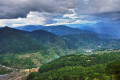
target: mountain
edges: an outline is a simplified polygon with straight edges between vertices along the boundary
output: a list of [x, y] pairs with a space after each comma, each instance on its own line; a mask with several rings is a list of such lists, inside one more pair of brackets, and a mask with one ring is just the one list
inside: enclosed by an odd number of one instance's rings
[[64, 38], [68, 40], [74, 44], [75, 44], [80, 47], [84, 49], [90, 49], [105, 48], [120, 48], [120, 40], [114, 39], [106, 39], [100, 38], [94, 34], [71, 34], [62, 36]]
[[70, 42], [52, 33], [45, 31], [41, 30], [37, 30], [32, 32], [28, 32], [11, 28], [7, 27], [3, 27], [5, 28], [0, 28], [0, 64], [11, 67], [16, 68], [32, 68], [41, 66], [41, 65], [49, 62], [53, 60], [54, 59], [59, 58], [61, 56], [75, 53], [78, 48], [78, 47], [73, 44]]
[[[21, 32], [21, 30], [25, 31], [20, 33], [22, 33], [26, 34], [33, 39], [39, 42], [44, 45], [51, 47], [55, 47], [66, 50], [66, 49], [71, 50], [69, 49], [73, 50], [79, 48], [77, 46], [73, 44], [69, 41], [65, 39], [64, 39], [57, 35], [51, 32], [48, 32], [46, 29], [46, 31], [42, 29], [48, 28], [46, 26], [38, 25], [27, 25], [25, 26], [16, 27], [16, 29], [19, 29]], [[52, 29], [54, 29], [54, 26], [52, 26]], [[28, 31], [30, 32], [25, 32], [27, 31]], [[67, 28], [69, 28], [68, 26]], [[62, 27], [61, 28], [62, 30]], [[40, 30], [41, 29], [43, 30]]]
[[78, 46], [83, 48], [87, 49], [91, 48], [89, 49], [93, 48], [92, 49], [98, 48], [98, 46], [102, 46], [104, 43], [103, 44], [103, 39], [97, 37], [96, 35], [92, 34], [71, 34], [62, 36], [64, 38], [70, 41]]
[[54, 53], [56, 52], [52, 50], [48, 47], [46, 47], [42, 45], [37, 41], [28, 36], [28, 35], [30, 32], [23, 31], [7, 27], [3, 27], [5, 28], [0, 28], [0, 64], [14, 68], [32, 68], [40, 66], [43, 64], [48, 62], [54, 59], [60, 55], [61, 55], [63, 54], [59, 52], [59, 48], [58, 51], [59, 55], [56, 54], [58, 53]]
[[36, 41], [23, 34], [20, 33], [27, 33], [27, 32], [14, 29], [7, 27], [3, 28], [0, 28], [0, 54], [11, 53], [19, 53], [32, 52], [42, 50], [46, 49], [45, 48], [45, 47], [39, 44], [40, 43]]
[[93, 25], [89, 24], [82, 25], [80, 24], [71, 24], [67, 26], [71, 27], [78, 28], [82, 30], [86, 30], [94, 32], [101, 34], [107, 34], [112, 36], [110, 37], [117, 38], [119, 39], [120, 37], [119, 32], [120, 34], [120, 27], [119, 23], [115, 22], [110, 23], [112, 22], [105, 22], [107, 23], [103, 22], [98, 22], [100, 23], [92, 24]]
[[75, 28], [68, 27], [63, 25], [58, 25], [60, 26], [51, 26], [40, 28], [43, 30], [47, 30], [45, 31], [51, 32], [58, 35], [63, 36], [61, 35], [74, 34], [81, 34], [86, 33], [90, 33], [94, 34], [92, 32], [84, 30], [82, 30]]
[[27, 31], [32, 32], [30, 31], [38, 30], [44, 27], [43, 25], [27, 25], [23, 26], [15, 27], [17, 29]]
[[[3, 27], [5, 28], [0, 28], [0, 31], [1, 41], [5, 41], [0, 43], [2, 44], [1, 47], [1, 51], [3, 51], [2, 46], [9, 46], [5, 48], [5, 51], [9, 51], [9, 50], [13, 51], [17, 50], [16, 51], [18, 50], [19, 53], [19, 51], [24, 52], [24, 48], [27, 51], [28, 50], [28, 51], [33, 51], [34, 49], [38, 49], [45, 46], [48, 48], [54, 48], [59, 51], [59, 50], [63, 50], [64, 53], [64, 50], [76, 50], [80, 47], [78, 47], [69, 41], [65, 39], [64, 39], [61, 37], [50, 32], [49, 32], [42, 30], [37, 30], [30, 32], [20, 30], [7, 27]], [[41, 43], [43, 45], [45, 45], [40, 47]], [[29, 50], [29, 47], [31, 49]], [[14, 50], [11, 49], [16, 49]], [[26, 48], [27, 48], [28, 48], [27, 50]], [[18, 47], [15, 47], [16, 46]]]
[[[54, 33], [55, 34], [62, 36], [61, 35], [73, 34], [86, 33], [87, 31], [78, 29], [76, 28], [71, 28], [63, 25], [55, 26], [50, 26], [36, 25], [26, 25], [24, 26], [14, 27], [14, 28], [25, 31], [30, 31], [31, 32], [35, 30], [39, 30], [39, 29], [43, 30]], [[90, 31], [88, 31], [88, 32], [89, 32]]]
[[[55, 34], [60, 36], [64, 35], [73, 34], [88, 34], [95, 35], [101, 38], [107, 39], [111, 39], [116, 37], [111, 36], [113, 35], [102, 33], [98, 33], [94, 31], [88, 30], [84, 30], [83, 28], [83, 30], [78, 28], [74, 28], [62, 25], [58, 25], [60, 26], [50, 26], [41, 28], [42, 30], [46, 30], [47, 31]], [[85, 27], [85, 26], [84, 25], [84, 27]]]
[[75, 50], [78, 48], [77, 46], [73, 44], [69, 41], [65, 39], [64, 39], [61, 37], [50, 32], [49, 32], [42, 30], [36, 30], [29, 33], [29, 35], [30, 37], [38, 41], [42, 44], [50, 47], [56, 47], [57, 48], [67, 50], [65, 49], [72, 50], [70, 49]]
[[66, 26], [62, 25], [54, 26], [47, 26], [37, 25], [39, 26], [35, 25], [25, 25], [27, 26], [16, 27], [16, 29], [27, 31], [30, 31], [31, 32], [35, 30], [44, 30], [55, 34], [60, 36], [64, 35], [73, 34], [84, 34], [82, 33], [87, 34], [94, 34], [101, 38], [110, 39], [115, 38], [115, 36], [109, 34], [101, 33], [97, 33], [93, 30], [94, 31], [87, 29], [83, 29], [84, 27], [87, 28], [87, 26], [83, 25], [82, 25], [82, 27], [78, 27], [79, 26], [81, 26], [81, 25], [77, 25], [77, 26], [77, 28], [72, 28], [73, 26], [75, 27], [76, 27], [76, 25], [72, 25], [72, 26], [72, 27], [67, 27], [70, 26], [71, 26], [71, 25]]

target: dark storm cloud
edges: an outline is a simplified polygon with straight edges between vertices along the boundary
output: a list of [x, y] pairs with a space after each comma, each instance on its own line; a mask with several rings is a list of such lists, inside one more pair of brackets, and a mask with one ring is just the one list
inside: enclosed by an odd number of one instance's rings
[[73, 3], [74, 4], [72, 0], [0, 0], [0, 18], [3, 19], [17, 18], [20, 17], [26, 17], [27, 14], [31, 11], [45, 12], [54, 13], [62, 13], [62, 14], [67, 12], [69, 8], [74, 8], [74, 7]]
[[88, 2], [86, 4], [80, 3], [82, 4], [78, 3], [79, 4], [81, 5], [77, 5], [77, 11], [79, 15], [87, 15], [96, 17], [96, 20], [98, 17], [98, 19], [102, 18], [100, 19], [104, 18], [108, 18], [110, 20], [119, 20], [120, 16], [120, 0], [83, 0]]
[[[103, 17], [107, 18], [106, 17], [112, 16], [112, 20], [115, 16], [116, 17], [120, 15], [116, 12], [119, 12], [120, 10], [120, 0], [0, 0], [0, 19], [8, 19], [22, 17], [26, 17], [29, 12], [32, 11], [44, 12], [53, 13], [53, 15], [60, 13], [58, 14], [63, 14], [68, 12], [69, 11], [67, 10], [72, 8], [76, 9], [76, 13], [84, 15], [90, 15], [94, 16], [92, 15], [98, 16], [103, 18]], [[108, 13], [109, 15], [106, 14]], [[115, 13], [112, 13], [113, 12]]]
[[112, 21], [120, 21], [120, 11], [116, 12], [109, 12], [97, 14], [94, 14], [94, 15], [102, 18], [106, 18]]

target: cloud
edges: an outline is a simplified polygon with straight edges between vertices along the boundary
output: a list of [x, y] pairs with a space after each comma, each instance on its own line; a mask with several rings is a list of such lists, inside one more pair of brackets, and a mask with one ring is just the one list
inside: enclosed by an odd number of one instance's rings
[[71, 0], [0, 0], [0, 19], [6, 19], [17, 18], [22, 17], [20, 18], [25, 18], [29, 12], [34, 11], [43, 12], [56, 13], [60, 13], [62, 14], [67, 12], [69, 8], [73, 8], [74, 6], [74, 2]]
[[17, 26], [33, 24], [34, 25], [54, 25], [71, 24], [76, 23], [78, 24], [91, 23], [108, 20], [112, 21], [120, 21], [120, 7], [120, 0], [0, 0], [0, 25], [5, 26]]
[[42, 12], [55, 13], [59, 13], [64, 14], [68, 12], [68, 9], [73, 9], [73, 8], [75, 9], [76, 7], [76, 11], [80, 14], [88, 15], [89, 14], [97, 14], [109, 12], [116, 12], [120, 11], [120, 0], [0, 0], [0, 19], [6, 19], [17, 18], [22, 17], [20, 18], [25, 18], [29, 12], [33, 11], [36, 12], [34, 11]]
[[[78, 10], [80, 14], [97, 14], [109, 12], [116, 12], [120, 11], [120, 7], [119, 9], [120, 5], [120, 0], [91, 0], [87, 1], [87, 4], [81, 3], [83, 2], [78, 3], [77, 7], [76, 7]], [[85, 1], [87, 0], [83, 0]]]
[[98, 20], [98, 18], [101, 19], [99, 18], [103, 19], [116, 20], [116, 21], [120, 19], [120, 7], [119, 9], [120, 5], [120, 0], [91, 0], [87, 1], [87, 4], [82, 4], [77, 7], [77, 11], [79, 15], [80, 14], [81, 16], [81, 14], [93, 16], [97, 18]]
[[75, 20], [77, 21], [68, 22], [62, 21], [64, 22], [59, 22], [51, 24], [47, 24], [44, 26], [49, 26], [62, 25], [75, 24], [96, 24], [97, 22], [96, 21], [92, 21], [82, 20]]
[[65, 14], [60, 18], [61, 17], [53, 19], [54, 22], [51, 24], [47, 24], [44, 26], [48, 26], [61, 25], [74, 24], [94, 24], [98, 22], [94, 20], [94, 18], [91, 20], [89, 19], [90, 17], [91, 16], [83, 15], [78, 16], [78, 15], [75, 11], [74, 9], [69, 9], [69, 13]]
[[44, 25], [46, 20], [46, 18], [44, 17], [39, 16], [44, 14], [36, 12], [30, 12], [27, 16], [26, 18], [22, 18], [12, 19], [1, 19], [0, 21], [0, 25], [3, 26], [8, 26], [13, 27], [27, 25]]
[[74, 9], [69, 9], [69, 13], [64, 15], [63, 17], [66, 18], [67, 17], [73, 19], [74, 19], [78, 18], [76, 13]]
[[99, 14], [95, 14], [95, 16], [98, 16], [102, 18], [106, 18], [110, 20], [116, 21], [120, 21], [120, 11], [116, 12], [108, 12]]

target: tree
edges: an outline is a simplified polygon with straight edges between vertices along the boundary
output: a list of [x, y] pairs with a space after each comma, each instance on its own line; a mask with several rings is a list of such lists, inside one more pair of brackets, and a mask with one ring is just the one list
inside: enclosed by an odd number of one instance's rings
[[30, 74], [27, 78], [27, 80], [33, 80], [37, 79], [40, 74], [38, 72], [34, 72]]
[[106, 68], [106, 73], [109, 75], [114, 75], [116, 80], [120, 80], [120, 60], [116, 60], [118, 61], [114, 61], [108, 64]]

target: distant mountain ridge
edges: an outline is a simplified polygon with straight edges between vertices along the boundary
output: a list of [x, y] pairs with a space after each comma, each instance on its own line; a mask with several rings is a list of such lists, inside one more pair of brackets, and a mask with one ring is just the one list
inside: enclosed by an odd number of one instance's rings
[[31, 32], [35, 30], [43, 30], [54, 33], [55, 34], [59, 35], [62, 36], [60, 35], [74, 34], [87, 33], [95, 33], [90, 31], [85, 30], [81, 30], [77, 28], [73, 28], [63, 25], [54, 26], [50, 26], [36, 25], [24, 25], [26, 26], [12, 27], [14, 28], [25, 31], [30, 31]]
[[43, 30], [47, 30], [45, 31], [52, 32], [53, 33], [61, 36], [62, 35], [75, 34], [81, 34], [86, 33], [93, 34], [95, 33], [85, 30], [81, 30], [76, 28], [72, 28], [67, 26], [61, 25], [57, 26], [51, 26], [40, 28]]
[[[112, 47], [117, 48], [115, 47], [119, 48], [119, 40], [105, 39], [101, 37], [107, 37], [107, 35], [97, 34], [96, 33], [84, 30], [81, 30], [76, 28], [72, 28], [65, 26], [62, 25], [58, 26], [52, 26], [41, 28], [43, 30], [38, 29], [40, 30], [35, 30], [31, 32], [24, 31], [15, 29], [13, 30], [21, 33], [24, 34], [32, 39], [36, 40], [38, 42], [43, 45], [50, 47], [56, 47], [63, 50], [75, 50], [79, 48], [94, 48], [92, 49], [96, 48], [95, 49], [99, 47], [97, 46], [101, 46], [107, 48], [105, 47], [114, 48]], [[61, 35], [63, 37], [60, 37]], [[60, 36], [58, 36], [59, 34]]]
[[86, 25], [78, 24], [71, 24], [67, 26], [71, 27], [78, 28], [78, 29], [91, 31], [94, 32], [101, 34], [107, 34], [113, 37], [113, 38], [120, 39], [120, 25], [118, 23], [112, 22], [100, 22], [98, 23], [90, 25], [92, 24], [84, 24]]
[[87, 30], [82, 30], [78, 28], [74, 28], [63, 25], [53, 26], [49, 26], [35, 25], [25, 25], [27, 26], [17, 27], [15, 28], [17, 29], [26, 31], [30, 31], [31, 32], [35, 30], [44, 30], [55, 34], [60, 36], [64, 35], [73, 34], [94, 34], [101, 38], [106, 38], [107, 39], [114, 38], [110, 35], [106, 34], [98, 34], [98, 33]]
[[13, 27], [14, 28], [21, 30], [32, 32], [32, 31], [41, 29], [42, 28], [46, 26], [40, 25], [25, 25], [25, 26]]
[[100, 38], [94, 34], [71, 34], [62, 36], [64, 38], [75, 44], [80, 47], [84, 49], [90, 49], [105, 48], [111, 48], [109, 49], [114, 48], [120, 48], [120, 40], [118, 39], [106, 39]]

